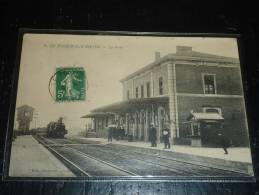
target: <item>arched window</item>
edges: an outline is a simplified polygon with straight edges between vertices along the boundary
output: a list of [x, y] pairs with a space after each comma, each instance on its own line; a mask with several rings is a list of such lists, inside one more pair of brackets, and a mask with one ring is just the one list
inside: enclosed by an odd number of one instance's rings
[[135, 93], [137, 99], [138, 97], [138, 88], [137, 86], [135, 90], [136, 90]]
[[147, 82], [146, 84], [147, 92], [146, 90], [147, 94], [147, 97], [150, 97], [150, 82]]
[[159, 77], [159, 95], [163, 95], [163, 77]]
[[141, 98], [144, 98], [144, 85], [141, 85]]

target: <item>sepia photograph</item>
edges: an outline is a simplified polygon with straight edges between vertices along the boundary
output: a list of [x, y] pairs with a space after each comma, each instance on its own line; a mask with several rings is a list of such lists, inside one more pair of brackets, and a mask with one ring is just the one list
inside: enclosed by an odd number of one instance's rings
[[157, 36], [153, 35], [111, 34], [104, 35], [78, 34], [24, 33], [20, 52], [19, 71], [15, 111], [12, 117], [14, 123], [8, 125], [11, 130], [10, 156], [8, 162], [8, 178], [97, 178], [101, 177], [118, 178], [201, 178], [224, 178], [229, 179], [250, 178], [254, 176], [249, 138], [249, 126], [246, 113], [245, 96], [243, 89], [241, 68], [246, 65], [240, 64], [238, 41], [236, 37], [189, 36], [169, 35]]

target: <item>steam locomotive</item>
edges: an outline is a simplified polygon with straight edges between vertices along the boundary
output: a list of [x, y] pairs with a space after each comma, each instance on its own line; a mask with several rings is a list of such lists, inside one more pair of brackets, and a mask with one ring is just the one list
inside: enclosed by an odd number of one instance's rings
[[50, 122], [47, 126], [47, 137], [56, 138], [64, 138], [64, 135], [67, 134], [67, 130], [65, 129], [65, 125], [62, 121], [63, 119], [64, 118], [60, 117], [57, 122]]

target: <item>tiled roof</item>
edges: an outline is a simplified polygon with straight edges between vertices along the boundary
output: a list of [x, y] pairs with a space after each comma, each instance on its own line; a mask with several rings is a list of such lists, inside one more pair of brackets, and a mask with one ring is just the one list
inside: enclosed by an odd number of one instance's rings
[[228, 57], [217, 55], [205, 53], [194, 51], [185, 51], [183, 52], [178, 52], [174, 54], [168, 54], [168, 56], [173, 57], [189, 57], [198, 58], [199, 60], [212, 61], [219, 62], [234, 63], [239, 63], [239, 60], [236, 58]]
[[135, 76], [152, 68], [166, 61], [171, 61], [175, 60], [184, 61], [188, 61], [207, 62], [222, 63], [225, 65], [229, 64], [230, 65], [238, 65], [239, 63], [239, 59], [235, 58], [222, 56], [211, 54], [201, 52], [193, 51], [190, 49], [191, 50], [183, 51], [178, 51], [175, 53], [169, 54], [162, 57], [142, 68], [134, 72], [121, 80], [122, 81], [128, 80], [129, 79]]

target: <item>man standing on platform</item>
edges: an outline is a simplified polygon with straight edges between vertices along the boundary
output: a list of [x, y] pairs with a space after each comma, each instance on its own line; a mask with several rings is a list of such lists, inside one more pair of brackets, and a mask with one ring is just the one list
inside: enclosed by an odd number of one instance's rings
[[156, 137], [157, 131], [156, 133], [156, 128], [155, 128], [153, 123], [150, 124], [149, 134], [151, 143], [151, 147], [156, 147], [157, 145], [156, 140], [157, 138]]
[[165, 126], [165, 128], [163, 128], [162, 133], [164, 144], [164, 149], [170, 149], [170, 145], [169, 138], [170, 137], [169, 134], [170, 130], [169, 132], [169, 124], [166, 123]]
[[114, 131], [115, 125], [112, 124], [108, 126], [108, 142], [112, 142], [112, 139]]
[[227, 148], [230, 147], [231, 143], [230, 145], [230, 140], [223, 134], [222, 133], [218, 133], [218, 138], [222, 148], [223, 148], [223, 149], [225, 153], [223, 154], [228, 154], [228, 152]]

